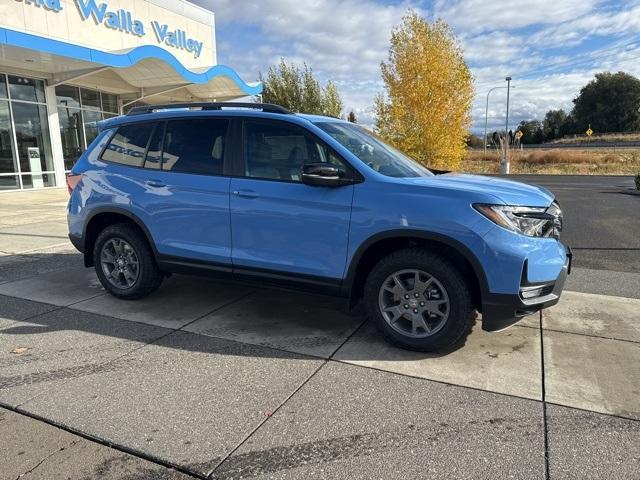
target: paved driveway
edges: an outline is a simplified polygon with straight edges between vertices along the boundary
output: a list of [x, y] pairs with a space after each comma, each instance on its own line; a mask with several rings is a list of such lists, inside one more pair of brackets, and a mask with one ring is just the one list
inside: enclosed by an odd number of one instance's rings
[[[105, 294], [92, 271], [82, 268], [82, 260], [65, 239], [64, 190], [0, 194], [0, 439], [0, 478], [130, 478], [453, 478], [640, 478], [640, 289], [629, 288], [640, 276], [637, 272], [580, 263], [560, 304], [502, 333], [486, 334], [478, 323], [463, 349], [444, 356], [411, 353], [388, 346], [360, 315], [346, 312], [341, 301], [325, 297], [245, 287], [174, 275], [153, 296], [138, 302], [118, 301]], [[639, 222], [629, 208], [628, 222]], [[598, 282], [582, 282], [594, 274]]]

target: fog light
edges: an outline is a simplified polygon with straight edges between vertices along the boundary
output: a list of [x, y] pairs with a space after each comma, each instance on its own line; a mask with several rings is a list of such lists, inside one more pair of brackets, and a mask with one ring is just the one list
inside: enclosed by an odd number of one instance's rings
[[523, 299], [529, 299], [533, 298], [538, 297], [542, 294], [543, 288], [544, 287], [538, 287], [540, 288], [536, 288], [524, 290], [521, 291], [521, 295]]

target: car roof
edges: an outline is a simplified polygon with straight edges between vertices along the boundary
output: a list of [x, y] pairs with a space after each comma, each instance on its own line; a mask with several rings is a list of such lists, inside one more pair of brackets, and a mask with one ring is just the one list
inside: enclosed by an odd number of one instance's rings
[[189, 118], [202, 118], [223, 117], [258, 118], [289, 121], [289, 122], [303, 125], [308, 122], [313, 123], [336, 122], [342, 123], [347, 121], [340, 119], [326, 116], [294, 113], [279, 113], [267, 112], [245, 108], [232, 108], [220, 110], [191, 110], [184, 108], [176, 108], [147, 113], [132, 115], [123, 115], [98, 122], [101, 130], [116, 128], [123, 125], [150, 122], [170, 119]]

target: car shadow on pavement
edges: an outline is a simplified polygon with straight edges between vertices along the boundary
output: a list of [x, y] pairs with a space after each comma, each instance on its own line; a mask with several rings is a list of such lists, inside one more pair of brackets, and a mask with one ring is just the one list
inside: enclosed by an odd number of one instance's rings
[[[253, 288], [238, 283], [177, 275], [169, 277], [157, 292], [142, 300], [128, 301], [115, 298], [105, 292], [91, 269], [84, 268], [81, 254], [68, 251], [27, 255], [5, 256], [0, 259], [0, 316], [5, 322], [18, 321], [1, 330], [0, 335], [26, 341], [27, 336], [73, 331], [131, 341], [140, 341], [140, 332], [158, 330], [157, 337], [179, 332], [186, 332], [209, 338], [262, 347], [261, 355], [278, 357], [292, 353], [321, 358], [333, 357], [348, 340], [351, 344], [343, 360], [382, 360], [390, 355], [400, 361], [405, 355], [408, 360], [435, 358], [450, 354], [464, 346], [460, 344], [448, 350], [435, 353], [407, 352], [388, 345], [363, 316], [361, 305], [349, 311], [347, 300], [321, 295], [293, 292], [281, 289]], [[40, 314], [37, 305], [56, 310]], [[31, 307], [37, 313], [25, 316]], [[17, 305], [12, 308], [8, 308], [9, 300]]]

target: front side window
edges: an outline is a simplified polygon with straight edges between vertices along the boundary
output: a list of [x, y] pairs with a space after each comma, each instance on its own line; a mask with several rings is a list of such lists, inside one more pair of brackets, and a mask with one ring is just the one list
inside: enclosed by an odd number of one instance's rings
[[277, 180], [300, 182], [301, 178], [302, 168], [305, 164], [329, 162], [339, 167], [346, 171], [344, 164], [327, 146], [318, 142], [307, 132], [301, 127], [286, 123], [246, 121], [244, 129], [244, 141], [245, 173], [246, 177]]
[[101, 158], [106, 161], [130, 166], [141, 167], [143, 163], [146, 149], [149, 139], [154, 127], [153, 124], [136, 124], [120, 127], [107, 146]]
[[315, 124], [327, 133], [362, 161], [370, 168], [379, 173], [391, 177], [424, 177], [433, 175], [429, 170], [379, 139], [365, 129], [352, 123], [330, 122], [323, 122]]
[[201, 118], [197, 119], [174, 120], [167, 123], [163, 146], [162, 163], [162, 169], [177, 172], [210, 175], [222, 175], [223, 173], [226, 138], [229, 121], [224, 119]]

